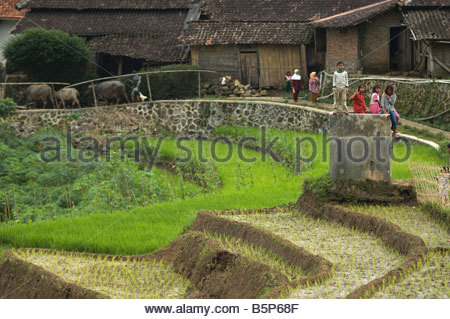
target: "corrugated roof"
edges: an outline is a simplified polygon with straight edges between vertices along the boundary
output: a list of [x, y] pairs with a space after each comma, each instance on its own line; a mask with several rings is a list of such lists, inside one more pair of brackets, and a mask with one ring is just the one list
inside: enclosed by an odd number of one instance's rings
[[20, 11], [15, 8], [16, 3], [20, 1], [18, 0], [0, 0], [0, 18], [19, 18], [23, 17], [25, 13]]
[[450, 8], [438, 8], [436, 9], [425, 9], [403, 10], [402, 12], [405, 22], [412, 32], [415, 40], [450, 40]]
[[190, 8], [190, 0], [27, 0], [23, 1], [22, 0], [20, 5], [24, 8], [33, 9], [75, 9], [79, 10], [92, 9], [175, 9]]
[[293, 22], [252, 22], [230, 21], [226, 22], [222, 21], [196, 21], [189, 23], [188, 29], [184, 34], [183, 38], [186, 43], [194, 45], [217, 44], [292, 44], [310, 43], [312, 35], [312, 28], [303, 23]]

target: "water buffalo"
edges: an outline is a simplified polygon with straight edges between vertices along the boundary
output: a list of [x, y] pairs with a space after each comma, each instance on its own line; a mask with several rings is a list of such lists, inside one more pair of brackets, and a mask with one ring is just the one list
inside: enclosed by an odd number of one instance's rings
[[77, 89], [73, 88], [64, 88], [60, 90], [55, 94], [55, 95], [58, 102], [61, 102], [64, 108], [66, 107], [65, 101], [66, 102], [67, 101], [72, 102], [72, 107], [74, 107], [76, 103], [80, 109], [81, 108], [79, 100], [79, 93]]
[[55, 106], [55, 102], [53, 98], [53, 92], [52, 88], [48, 85], [29, 85], [21, 96], [20, 100], [23, 101], [25, 100], [27, 106], [32, 102], [41, 102], [43, 103], [43, 107], [46, 108], [49, 99], [53, 106]]
[[[105, 100], [109, 103], [114, 101], [112, 100], [116, 100], [116, 104], [119, 104], [122, 98], [126, 100], [129, 104], [130, 102], [126, 92], [125, 85], [121, 82], [117, 80], [112, 80], [110, 81], [106, 81], [99, 84], [95, 86], [95, 92], [97, 100]], [[88, 93], [91, 94], [92, 90], [92, 86], [90, 84]]]

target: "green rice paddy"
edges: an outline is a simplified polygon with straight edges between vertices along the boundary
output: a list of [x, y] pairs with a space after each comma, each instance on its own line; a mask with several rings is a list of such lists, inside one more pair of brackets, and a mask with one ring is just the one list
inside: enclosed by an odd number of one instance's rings
[[[280, 145], [276, 150], [286, 158], [292, 158], [292, 150], [295, 146], [295, 138], [311, 137], [317, 144], [317, 157], [300, 172], [293, 171], [292, 167], [276, 162], [268, 156], [263, 161], [261, 153], [246, 149], [242, 150], [245, 158], [255, 158], [254, 162], [248, 163], [239, 158], [238, 145], [231, 145], [232, 154], [228, 161], [214, 161], [211, 152], [212, 141], [203, 141], [201, 154], [198, 148], [198, 141], [186, 141], [182, 144], [191, 151], [195, 160], [200, 162], [201, 156], [207, 161], [214, 162], [222, 186], [209, 193], [203, 193], [183, 200], [179, 198], [142, 207], [137, 207], [124, 211], [115, 211], [108, 213], [92, 213], [88, 215], [68, 216], [26, 224], [4, 225], [0, 227], [0, 244], [16, 247], [46, 248], [69, 251], [132, 255], [152, 252], [166, 246], [189, 228], [199, 210], [244, 208], [246, 209], [270, 207], [294, 203], [300, 195], [303, 181], [306, 177], [320, 176], [327, 173], [329, 168], [328, 155], [323, 153], [323, 137], [318, 134], [288, 131], [268, 130], [269, 137], [280, 136]], [[418, 161], [443, 163], [436, 152], [425, 146], [413, 145], [409, 161]], [[174, 140], [164, 139], [159, 153], [161, 157], [174, 160], [186, 156], [186, 152], [180, 150]], [[260, 137], [260, 130], [256, 128], [226, 127], [217, 130], [216, 134], [227, 136], [233, 134], [236, 138], [246, 136]], [[393, 164], [393, 179], [407, 179], [411, 177], [408, 170], [408, 161]], [[218, 142], [215, 146], [216, 158], [223, 159], [227, 157], [230, 150], [228, 145]], [[394, 152], [399, 158], [405, 151], [405, 146], [396, 143]], [[306, 145], [303, 151], [307, 155], [312, 149]], [[156, 145], [156, 139], [150, 139], [150, 144]]]

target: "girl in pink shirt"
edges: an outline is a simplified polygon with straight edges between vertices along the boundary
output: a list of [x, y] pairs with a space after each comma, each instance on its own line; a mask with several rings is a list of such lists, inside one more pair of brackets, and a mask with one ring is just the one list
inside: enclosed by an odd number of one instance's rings
[[381, 101], [380, 97], [381, 87], [380, 85], [375, 85], [373, 88], [373, 92], [370, 103], [369, 107], [370, 113], [375, 114], [380, 114], [381, 109], [380, 106]]
[[290, 72], [289, 71], [285, 74], [286, 88], [286, 92], [289, 93], [291, 89], [291, 79], [292, 77]]

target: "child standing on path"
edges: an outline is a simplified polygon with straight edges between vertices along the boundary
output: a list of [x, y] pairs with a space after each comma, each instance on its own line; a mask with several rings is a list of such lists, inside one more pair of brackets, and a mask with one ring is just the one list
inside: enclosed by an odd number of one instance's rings
[[286, 92], [289, 93], [291, 88], [291, 74], [289, 70], [285, 75], [286, 87]]
[[319, 80], [316, 74], [316, 72], [312, 72], [310, 75], [309, 85], [309, 89], [311, 93], [311, 100], [313, 105], [317, 105], [317, 98], [320, 97], [320, 93]]
[[301, 77], [298, 73], [299, 71], [297, 68], [294, 72], [294, 74], [291, 78], [293, 95], [294, 97], [294, 102], [297, 102], [298, 100], [299, 93], [301, 88]]
[[339, 111], [343, 111], [346, 114], [348, 114], [347, 103], [346, 105], [347, 99], [347, 94], [349, 86], [348, 73], [344, 69], [344, 62], [337, 62], [337, 71], [334, 72], [333, 79], [334, 103], [334, 110], [333, 114], [335, 114]]
[[382, 114], [388, 114], [390, 115], [391, 125], [392, 123], [391, 130], [395, 136], [398, 132], [399, 133], [397, 129], [397, 122], [396, 118], [395, 109], [396, 96], [394, 93], [394, 88], [392, 85], [388, 85], [386, 88], [385, 92], [382, 97], [381, 102]]
[[361, 84], [360, 84], [358, 88], [358, 91], [350, 97], [350, 101], [354, 101], [353, 102], [354, 113], [365, 114], [366, 112], [366, 104], [364, 94], [366, 90], [365, 85]]
[[380, 114], [381, 109], [380, 106], [381, 102], [380, 96], [381, 90], [381, 86], [379, 85], [375, 85], [373, 88], [373, 92], [370, 103], [369, 107], [370, 113], [375, 114]]

